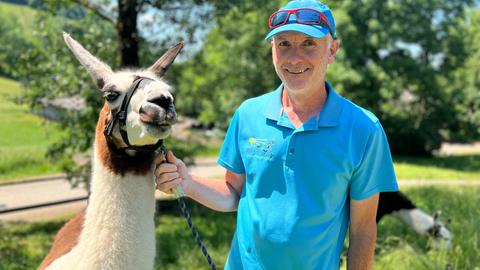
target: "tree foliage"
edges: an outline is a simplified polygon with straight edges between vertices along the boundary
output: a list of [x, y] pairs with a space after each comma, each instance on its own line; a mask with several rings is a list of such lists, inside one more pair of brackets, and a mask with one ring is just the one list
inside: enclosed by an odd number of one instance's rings
[[263, 40], [265, 34], [267, 13], [279, 7], [278, 2], [270, 1], [263, 3], [248, 1], [231, 9], [227, 14], [219, 19], [215, 28], [210, 32], [202, 49], [193, 59], [181, 66], [182, 71], [177, 80], [178, 95], [177, 104], [180, 111], [188, 115], [199, 116], [199, 120], [204, 123], [213, 123], [222, 128], [226, 128], [229, 120], [239, 103], [246, 98], [258, 95], [269, 90], [280, 81], [274, 75], [274, 70], [271, 64], [271, 55], [269, 43]]
[[[163, 52], [165, 48], [177, 40], [195, 36], [195, 29], [208, 24], [205, 20], [214, 18], [215, 14], [234, 3], [233, 1], [216, 1], [208, 7], [205, 0], [178, 1], [172, 0], [142, 1], [138, 0], [98, 1], [76, 0], [54, 0], [40, 1], [34, 0], [31, 4], [37, 11], [34, 18], [36, 27], [33, 31], [31, 40], [25, 41], [25, 48], [21, 50], [16, 59], [14, 75], [21, 80], [27, 91], [20, 102], [29, 104], [33, 111], [43, 110], [44, 104], [42, 100], [63, 97], [79, 97], [85, 100], [86, 108], [81, 111], [68, 111], [61, 115], [59, 123], [65, 131], [65, 136], [50, 148], [50, 156], [64, 159], [66, 171], [78, 172], [72, 158], [76, 153], [84, 152], [91, 147], [94, 134], [94, 128], [102, 102], [91, 79], [64, 44], [62, 37], [62, 31], [70, 33], [92, 53], [116, 69], [128, 66], [138, 66], [141, 62], [147, 65], [152, 64]], [[138, 25], [153, 28], [167, 29], [163, 37], [149, 36], [156, 31], [138, 32]], [[160, 10], [161, 18], [153, 17], [157, 23], [139, 22], [140, 16], [155, 14]], [[192, 149], [186, 148], [173, 140], [179, 151], [185, 155], [189, 155]]]
[[[463, 33], [478, 30], [478, 22], [467, 17], [465, 11], [474, 2], [467, 0], [403, 0], [399, 1], [371, 0], [346, 0], [342, 1], [325, 1], [333, 8], [337, 23], [337, 32], [342, 44], [336, 63], [331, 66], [327, 77], [338, 91], [358, 104], [374, 112], [381, 120], [388, 134], [393, 152], [403, 154], [428, 155], [438, 148], [443, 141], [461, 137], [465, 140], [479, 139], [478, 101], [476, 92], [469, 90], [478, 86], [478, 80], [473, 70], [479, 61], [469, 60], [476, 52], [472, 47], [478, 46], [478, 35], [467, 36]], [[218, 123], [225, 128], [233, 112], [243, 99], [274, 89], [279, 84], [270, 61], [269, 44], [262, 40], [267, 31], [267, 17], [278, 8], [279, 2], [260, 5], [248, 1], [225, 15], [209, 35], [202, 51], [184, 68], [178, 84], [181, 108], [192, 114], [199, 114], [201, 121]], [[465, 78], [471, 78], [468, 84]]]
[[[133, 37], [136, 41], [138, 58], [129, 63], [148, 65], [154, 61], [168, 45], [179, 39], [186, 39], [195, 45], [186, 48], [182, 54], [188, 55], [197, 48], [202, 48], [189, 60], [175, 65], [166, 78], [177, 86], [177, 106], [180, 113], [197, 117], [203, 122], [225, 128], [236, 107], [245, 99], [273, 90], [280, 83], [271, 64], [270, 44], [262, 39], [268, 31], [267, 23], [269, 15], [286, 1], [253, 1], [249, 0], [227, 1], [190, 0], [186, 1], [167, 0], [145, 1], [137, 0], [97, 1], [75, 0], [32, 1], [40, 11], [35, 19], [37, 27], [29, 38], [24, 39], [13, 31], [14, 27], [0, 23], [0, 39], [7, 37], [13, 40], [0, 48], [0, 71], [21, 79], [28, 90], [24, 100], [34, 108], [41, 108], [40, 99], [76, 95], [87, 99], [86, 111], [65, 113], [61, 123], [67, 132], [67, 137], [54, 147], [52, 152], [70, 156], [74, 153], [88, 149], [92, 142], [93, 128], [101, 102], [87, 73], [82, 71], [61, 40], [61, 30], [69, 32], [92, 52], [115, 68], [127, 65], [121, 47], [126, 44], [118, 28], [122, 21], [118, 11], [119, 3], [135, 5], [137, 29]], [[381, 120], [387, 132], [393, 152], [421, 155], [429, 154], [446, 140], [478, 141], [480, 124], [478, 87], [479, 83], [479, 14], [475, 8], [466, 14], [465, 9], [473, 5], [473, 0], [349, 0], [335, 1], [324, 1], [333, 8], [337, 24], [337, 32], [342, 44], [336, 63], [330, 67], [327, 77], [337, 91], [362, 106], [374, 112]], [[3, 58], [6, 49], [15, 57]], [[203, 33], [212, 27], [205, 40], [201, 39]]]
[[98, 113], [103, 103], [90, 76], [81, 67], [65, 45], [62, 38], [62, 31], [70, 33], [86, 45], [86, 48], [106, 62], [113, 63], [113, 68], [117, 67], [115, 50], [116, 46], [115, 33], [109, 25], [96, 19], [92, 14], [85, 14], [75, 17], [84, 10], [72, 10], [67, 6], [66, 8], [57, 10], [60, 16], [52, 16], [44, 12], [37, 12], [35, 19], [37, 28], [33, 30], [31, 39], [17, 60], [15, 74], [25, 88], [25, 93], [19, 102], [29, 105], [34, 112], [41, 112], [46, 105], [44, 101], [62, 97], [73, 97], [85, 100], [86, 109], [78, 111], [67, 111], [59, 115], [58, 123], [63, 130], [64, 136], [52, 145], [48, 152], [49, 157], [55, 159], [63, 161], [64, 168], [67, 172], [82, 173], [85, 168], [77, 167], [73, 161], [75, 154], [85, 151], [91, 147]]
[[[32, 38], [28, 28], [33, 25], [31, 21], [28, 17], [34, 15], [33, 11], [27, 8], [17, 9], [16, 5], [4, 3], [0, 5], [0, 25], [0, 49], [0, 75], [3, 76], [15, 79], [16, 78], [15, 69], [18, 60], [23, 52], [29, 48], [28, 45], [31, 42]], [[27, 18], [21, 17], [24, 16]]]
[[455, 68], [446, 61], [453, 50], [461, 49], [466, 40], [462, 39], [455, 43], [451, 42], [453, 29], [465, 19], [465, 8], [474, 1], [430, 0], [415, 0], [391, 1], [369, 0], [367, 1], [341, 1], [336, 7], [346, 12], [348, 20], [339, 22], [339, 32], [341, 36], [345, 55], [341, 64], [346, 64], [349, 69], [355, 70], [361, 79], [352, 84], [342, 85], [345, 95], [374, 112], [381, 120], [388, 134], [393, 153], [427, 155], [439, 148], [442, 141], [446, 140], [450, 125], [458, 121], [459, 115], [452, 110], [452, 89], [445, 79]]
[[480, 9], [473, 9], [468, 12], [467, 20], [461, 21], [454, 27], [450, 27], [451, 37], [449, 47], [450, 49], [447, 60], [448, 64], [447, 75], [444, 79], [443, 84], [449, 86], [451, 93], [450, 105], [457, 117], [457, 121], [450, 124], [447, 139], [454, 141], [467, 141], [479, 138], [480, 130], [480, 28]]

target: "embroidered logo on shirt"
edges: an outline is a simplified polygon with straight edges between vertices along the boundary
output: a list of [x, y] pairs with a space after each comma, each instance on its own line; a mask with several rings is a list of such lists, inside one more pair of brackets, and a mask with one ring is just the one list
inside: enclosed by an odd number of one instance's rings
[[273, 146], [275, 143], [275, 141], [266, 139], [260, 139], [252, 137], [248, 139], [248, 145], [246, 151], [248, 156], [251, 156], [263, 158], [269, 160], [271, 160], [273, 156], [272, 152]]

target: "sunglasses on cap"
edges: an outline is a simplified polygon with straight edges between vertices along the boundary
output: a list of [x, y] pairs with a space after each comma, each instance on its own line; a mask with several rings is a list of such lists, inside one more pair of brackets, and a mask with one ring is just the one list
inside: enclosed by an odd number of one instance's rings
[[280, 10], [272, 14], [269, 19], [269, 25], [270, 29], [272, 29], [285, 25], [288, 21], [291, 14], [295, 15], [296, 23], [310, 25], [317, 25], [327, 27], [334, 40], [336, 37], [327, 19], [324, 14], [317, 10], [309, 8], [298, 8], [300, 9], [284, 10]]

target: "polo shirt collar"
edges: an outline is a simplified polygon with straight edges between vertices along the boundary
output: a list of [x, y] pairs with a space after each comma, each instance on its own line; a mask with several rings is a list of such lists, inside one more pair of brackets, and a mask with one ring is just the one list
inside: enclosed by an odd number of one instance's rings
[[[328, 96], [325, 104], [319, 116], [315, 117], [315, 119], [310, 119], [305, 125], [310, 125], [311, 121], [314, 120], [317, 122], [317, 127], [333, 127], [339, 125], [340, 119], [344, 104], [343, 98], [336, 93], [328, 81], [325, 82], [328, 93]], [[283, 111], [282, 109], [281, 98], [283, 87], [282, 83], [272, 94], [267, 102], [264, 112], [264, 116], [267, 118], [278, 122]]]

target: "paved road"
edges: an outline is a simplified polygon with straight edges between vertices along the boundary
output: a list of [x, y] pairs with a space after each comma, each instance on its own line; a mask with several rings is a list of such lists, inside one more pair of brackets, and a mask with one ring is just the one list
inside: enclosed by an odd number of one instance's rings
[[[88, 192], [82, 187], [72, 188], [68, 182], [62, 178], [52, 180], [12, 184], [10, 185], [0, 185], [0, 210], [20, 207], [70, 199], [75, 198], [86, 197]], [[77, 212], [86, 207], [86, 200], [75, 202], [15, 212], [0, 214], [0, 221], [14, 221], [18, 220], [33, 221], [46, 220], [73, 212]], [[217, 165], [214, 158], [198, 160], [194, 166], [188, 167], [192, 174], [209, 178], [221, 178], [224, 174], [224, 169]], [[448, 180], [399, 180], [399, 187], [435, 185], [457, 185], [480, 186], [480, 181]], [[155, 196], [162, 199], [174, 199], [158, 191]]]
[[[34, 205], [43, 204], [56, 201], [68, 200], [74, 198], [81, 198], [87, 196], [87, 192], [83, 186], [72, 188], [67, 180], [61, 177], [56, 177], [56, 179], [37, 181], [30, 181], [23, 183], [0, 185], [0, 211], [2, 210]], [[86, 207], [86, 200], [79, 201], [58, 205], [0, 214], [0, 221], [15, 221], [19, 220], [32, 221], [46, 220], [73, 212], [77, 212]], [[216, 160], [210, 158], [197, 161], [195, 165], [190, 167], [190, 172], [200, 176], [212, 178], [219, 178], [223, 176], [224, 170], [216, 164]], [[156, 197], [162, 199], [173, 199], [173, 198], [157, 190]]]

